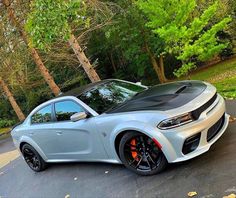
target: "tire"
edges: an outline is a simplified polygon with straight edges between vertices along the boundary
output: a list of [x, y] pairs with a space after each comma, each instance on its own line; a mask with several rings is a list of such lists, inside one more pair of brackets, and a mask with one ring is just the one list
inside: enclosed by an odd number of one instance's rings
[[32, 146], [28, 144], [24, 144], [21, 150], [23, 156], [27, 164], [33, 171], [38, 172], [45, 170], [47, 168], [47, 164], [42, 158], [39, 154]]
[[136, 173], [137, 174], [145, 176], [153, 175], [159, 173], [165, 169], [168, 163], [163, 153], [153, 141], [151, 138], [141, 133], [137, 132], [127, 132], [122, 138], [120, 142], [119, 148], [119, 152], [120, 158], [123, 164], [130, 170]]

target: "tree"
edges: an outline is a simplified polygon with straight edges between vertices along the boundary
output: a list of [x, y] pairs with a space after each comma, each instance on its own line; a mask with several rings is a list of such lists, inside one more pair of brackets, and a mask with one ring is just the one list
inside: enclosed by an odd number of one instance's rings
[[[167, 81], [165, 74], [164, 67], [162, 63], [163, 57], [159, 55], [163, 49], [162, 39], [155, 35], [150, 29], [145, 26], [147, 22], [145, 15], [139, 10], [132, 0], [119, 0], [113, 9], [114, 15], [112, 19], [113, 23], [105, 27], [101, 30], [95, 31], [91, 36], [91, 40], [89, 43], [89, 50], [93, 55], [98, 57], [102, 61], [101, 65], [105, 64], [106, 68], [101, 68], [105, 74], [110, 67], [114, 67], [108, 76], [112, 73], [113, 77], [130, 79], [138, 81], [142, 80], [153, 79], [154, 83], [158, 82], [162, 83]], [[158, 80], [155, 79], [157, 75]]]
[[23, 26], [22, 25], [19, 21], [11, 4], [9, 1], [10, 0], [3, 0], [3, 4], [4, 4], [8, 14], [10, 20], [15, 27], [16, 27], [20, 34], [23, 40], [28, 47], [31, 54], [40, 72], [51, 89], [54, 94], [55, 95], [57, 96], [61, 92], [60, 89], [55, 82], [53, 78], [44, 64], [40, 57], [40, 56], [35, 48], [31, 46], [28, 37], [28, 36], [25, 31]]
[[166, 1], [146, 0], [147, 1], [140, 0], [136, 3], [149, 19], [147, 26], [165, 42], [165, 49], [163, 53], [173, 54], [178, 60], [182, 61], [182, 66], [176, 71], [173, 73], [178, 77], [187, 74], [190, 70], [196, 67], [196, 61], [206, 61], [213, 57], [227, 47], [227, 43], [219, 42], [217, 35], [218, 32], [224, 29], [231, 20], [231, 17], [225, 17], [214, 24], [210, 23], [217, 11], [218, 3], [216, 2], [207, 8], [197, 16], [193, 17], [192, 16], [197, 8], [196, 0], [188, 0], [190, 1], [182, 0], [170, 0]]
[[2, 89], [7, 97], [12, 106], [12, 107], [17, 115], [17, 117], [18, 117], [20, 121], [22, 121], [26, 118], [25, 117], [23, 113], [17, 103], [13, 95], [4, 81], [0, 76], [0, 85]]
[[49, 49], [50, 45], [58, 39], [62, 39], [68, 41], [75, 54], [82, 66], [87, 75], [92, 82], [100, 81], [100, 78], [88, 59], [75, 36], [73, 32], [73, 27], [75, 26], [88, 25], [90, 18], [86, 18], [86, 7], [83, 1], [77, 0], [70, 0], [66, 1], [62, 0], [36, 0], [32, 2], [31, 7], [32, 9], [28, 17], [27, 21], [26, 28], [28, 32], [31, 36], [31, 44], [41, 49]]

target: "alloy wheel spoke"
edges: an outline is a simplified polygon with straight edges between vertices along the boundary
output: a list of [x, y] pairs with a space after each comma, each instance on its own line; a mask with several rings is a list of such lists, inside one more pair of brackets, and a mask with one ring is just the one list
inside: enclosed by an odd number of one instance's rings
[[39, 162], [33, 151], [32, 151], [29, 149], [24, 149], [23, 152], [24, 157], [27, 164], [33, 169], [34, 169], [38, 168], [39, 164]]
[[25, 160], [28, 164], [29, 163], [32, 161], [27, 157], [26, 156]]
[[148, 152], [148, 157], [153, 164], [156, 165], [156, 164], [150, 154]]
[[147, 163], [150, 169], [152, 170], [152, 167], [148, 159], [148, 156], [147, 159]]
[[34, 158], [33, 160], [33, 167], [37, 166], [36, 165], [36, 162]]
[[30, 150], [26, 149], [25, 148], [24, 153], [31, 156], [34, 155]]
[[133, 164], [133, 163], [139, 159], [140, 158], [137, 158], [141, 156], [137, 155], [132, 162], [129, 163], [129, 165]]
[[141, 157], [137, 164], [135, 168], [137, 169], [141, 162], [143, 158], [144, 157]]
[[36, 168], [38, 167], [38, 161], [36, 157], [34, 157], [33, 162], [33, 167]]

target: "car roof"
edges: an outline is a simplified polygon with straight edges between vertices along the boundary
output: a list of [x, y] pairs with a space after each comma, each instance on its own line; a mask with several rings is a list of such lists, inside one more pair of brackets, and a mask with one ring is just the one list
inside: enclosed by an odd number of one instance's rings
[[81, 86], [77, 88], [75, 88], [71, 90], [61, 94], [58, 96], [57, 97], [69, 96], [73, 96], [77, 97], [86, 91], [88, 91], [99, 85], [104, 84], [111, 81], [113, 81], [116, 79], [105, 79], [107, 80], [103, 80], [96, 82], [92, 83], [82, 86]]

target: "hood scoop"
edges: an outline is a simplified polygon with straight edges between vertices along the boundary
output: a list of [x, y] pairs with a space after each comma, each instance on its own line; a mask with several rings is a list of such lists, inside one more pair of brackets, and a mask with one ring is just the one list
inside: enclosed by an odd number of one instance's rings
[[186, 88], [192, 86], [190, 85], [184, 85], [180, 87], [175, 93], [176, 94], [178, 94], [184, 91]]

